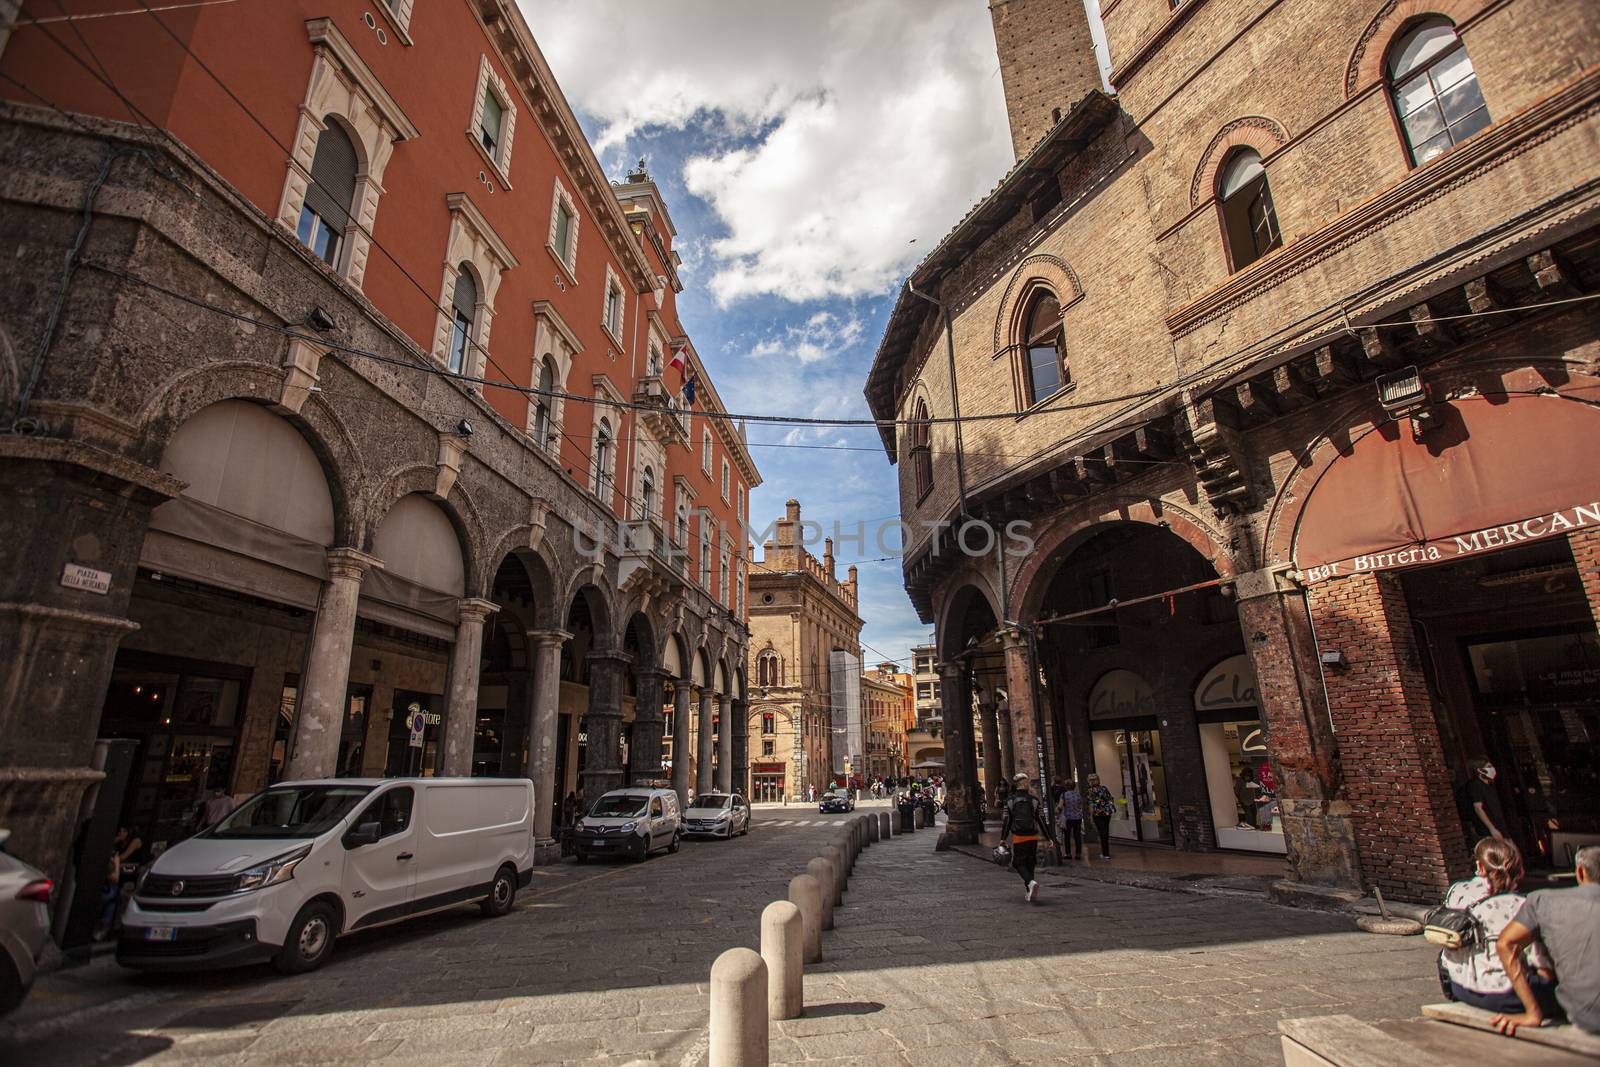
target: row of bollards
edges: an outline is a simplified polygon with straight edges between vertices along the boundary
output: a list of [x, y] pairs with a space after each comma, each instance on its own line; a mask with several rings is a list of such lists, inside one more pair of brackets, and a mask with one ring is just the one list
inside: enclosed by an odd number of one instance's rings
[[796, 1018], [804, 1011], [803, 965], [822, 961], [822, 931], [834, 927], [834, 909], [842, 904], [850, 870], [862, 850], [894, 833], [888, 812], [857, 816], [847, 821], [802, 873], [789, 881], [787, 900], [772, 902], [761, 914], [760, 953], [744, 948], [730, 949], [719, 956], [711, 969], [709, 1062], [712, 1067], [764, 1067], [768, 1062], [770, 1021]]

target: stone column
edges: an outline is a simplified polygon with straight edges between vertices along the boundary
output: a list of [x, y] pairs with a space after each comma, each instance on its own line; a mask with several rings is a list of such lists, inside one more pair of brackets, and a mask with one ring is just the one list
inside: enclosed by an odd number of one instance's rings
[[674, 695], [673, 746], [672, 787], [678, 794], [680, 809], [687, 808], [690, 785], [690, 768], [691, 764], [690, 739], [692, 686], [687, 679], [676, 679], [673, 684]]
[[737, 730], [733, 713], [732, 702], [727, 696], [719, 696], [717, 701], [720, 724], [717, 739], [717, 763], [716, 778], [717, 788], [720, 792], [727, 793], [731, 792], [733, 787], [734, 747], [734, 737]]
[[[1001, 738], [1008, 739], [1012, 738], [1012, 717], [1008, 700], [996, 704], [997, 732]], [[1009, 782], [1017, 772], [1014, 747], [1010, 744], [1004, 744], [1002, 755], [1002, 771], [1004, 780]]]
[[944, 729], [945, 751], [947, 830], [956, 843], [975, 843], [983, 827], [983, 809], [977, 787], [970, 690], [965, 665], [958, 662], [940, 663], [941, 689], [941, 705]]
[[582, 775], [586, 800], [590, 803], [622, 784], [622, 770], [620, 756], [620, 738], [622, 715], [623, 676], [630, 663], [630, 657], [618, 651], [591, 651], [588, 656], [589, 678], [588, 708], [583, 723], [587, 736], [586, 761]]
[[734, 728], [733, 755], [733, 788], [749, 799], [750, 785], [750, 766], [749, 745], [750, 729], [748, 703], [744, 700], [731, 700], [730, 704], [732, 709], [732, 724]]
[[[982, 810], [986, 812], [994, 810], [997, 784], [1003, 779], [1000, 737], [997, 730], [995, 689], [991, 686], [978, 693], [978, 707], [979, 733], [983, 745], [982, 790]], [[1006, 748], [1009, 752], [1011, 747], [1008, 736]]]
[[488, 600], [469, 598], [459, 602], [456, 638], [449, 660], [443, 734], [443, 774], [447, 776], [471, 776], [473, 767], [483, 623], [487, 615], [498, 610], [498, 605]]
[[635, 717], [633, 727], [631, 753], [632, 779], [639, 783], [647, 783], [659, 777], [662, 760], [663, 717], [662, 713], [664, 672], [656, 668], [643, 668], [636, 671]]
[[1038, 752], [1038, 733], [1033, 682], [1037, 675], [1027, 631], [1013, 627], [1002, 634], [1007, 680], [1007, 702], [1010, 713], [1011, 730], [1005, 740], [1012, 750], [1016, 773], [1026, 773], [1039, 793], [1047, 796], [1048, 782], [1041, 782]]
[[533, 644], [532, 683], [529, 687], [528, 726], [528, 776], [535, 784], [535, 830], [536, 846], [542, 858], [553, 852], [553, 825], [559, 800], [556, 796], [555, 772], [557, 761], [556, 744], [558, 731], [560, 688], [560, 664], [562, 648], [572, 634], [559, 630], [530, 631], [529, 636]]
[[334, 548], [327, 553], [328, 581], [324, 587], [312, 628], [299, 695], [291, 751], [284, 774], [285, 781], [331, 777], [336, 771], [339, 741], [345, 715], [350, 661], [357, 606], [363, 577], [369, 568], [383, 566], [378, 559], [352, 548]]
[[695, 782], [695, 791], [697, 795], [703, 795], [714, 791], [713, 771], [712, 692], [707, 688], [702, 688], [700, 692], [696, 742], [697, 752]]

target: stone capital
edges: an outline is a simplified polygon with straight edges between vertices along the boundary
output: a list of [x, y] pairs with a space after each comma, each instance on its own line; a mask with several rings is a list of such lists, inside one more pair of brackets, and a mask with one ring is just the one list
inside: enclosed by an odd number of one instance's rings
[[1018, 648], [1026, 648], [1028, 643], [1029, 631], [1021, 626], [1009, 626], [1002, 628], [999, 632], [1003, 648], [1008, 651]]
[[1304, 590], [1295, 581], [1297, 573], [1291, 564], [1274, 564], [1257, 570], [1238, 575], [1232, 580], [1233, 594], [1236, 600], [1240, 602], [1268, 596], [1288, 594], [1301, 594]]
[[571, 633], [557, 629], [550, 630], [535, 630], [529, 632], [529, 636], [540, 650], [555, 646], [559, 647], [572, 637]]
[[951, 681], [959, 681], [965, 672], [965, 665], [956, 660], [939, 662], [936, 669], [942, 680]]
[[605, 650], [590, 650], [587, 654], [587, 658], [592, 667], [602, 664], [613, 664], [619, 669], [624, 669], [633, 663], [633, 657], [629, 654], [618, 649], [607, 649]]
[[360, 581], [369, 569], [383, 569], [383, 561], [376, 557], [351, 547], [338, 547], [327, 550], [326, 558], [329, 580], [342, 579]]
[[499, 611], [499, 605], [491, 601], [479, 598], [464, 598], [458, 602], [458, 620], [464, 624], [470, 621], [480, 623], [490, 614]]

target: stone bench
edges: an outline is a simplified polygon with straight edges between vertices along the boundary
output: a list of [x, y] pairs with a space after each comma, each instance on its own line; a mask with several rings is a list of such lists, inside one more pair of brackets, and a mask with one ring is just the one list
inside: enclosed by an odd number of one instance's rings
[[[1523, 1027], [1516, 1030], [1515, 1039], [1565, 1051], [1600, 1061], [1600, 1036], [1589, 1034], [1569, 1024], [1533, 1028]], [[1493, 1028], [1494, 1013], [1457, 1002], [1446, 1002], [1422, 1006], [1422, 1013], [1426, 1017], [1504, 1037]]]
[[[1491, 1014], [1455, 1004], [1425, 1006], [1425, 1018], [1370, 1025], [1345, 1015], [1283, 1020], [1279, 1024], [1286, 1067], [1442, 1067], [1467, 1063], [1491, 1064], [1495, 1067], [1594, 1067], [1600, 1053], [1592, 1044], [1581, 1046], [1573, 1042], [1597, 1041], [1569, 1026], [1522, 1029], [1510, 1039], [1487, 1027]], [[1446, 1008], [1451, 1014], [1448, 1022], [1436, 1011]], [[1461, 1012], [1476, 1012], [1470, 1022]]]

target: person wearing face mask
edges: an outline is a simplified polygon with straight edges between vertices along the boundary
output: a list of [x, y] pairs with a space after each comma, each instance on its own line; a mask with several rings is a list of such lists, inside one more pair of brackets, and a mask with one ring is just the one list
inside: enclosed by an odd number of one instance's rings
[[1497, 770], [1489, 760], [1475, 760], [1472, 765], [1472, 772], [1467, 784], [1467, 797], [1473, 833], [1469, 835], [1469, 839], [1484, 834], [1498, 840], [1507, 840], [1506, 821], [1495, 784]]

